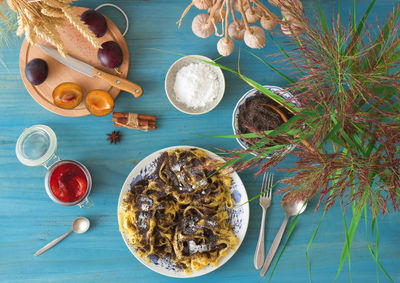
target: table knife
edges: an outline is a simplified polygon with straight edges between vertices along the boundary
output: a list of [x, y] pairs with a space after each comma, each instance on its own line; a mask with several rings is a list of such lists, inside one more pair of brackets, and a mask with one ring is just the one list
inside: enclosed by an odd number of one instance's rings
[[140, 97], [143, 93], [142, 88], [138, 85], [130, 81], [108, 73], [98, 69], [88, 64], [70, 56], [62, 57], [56, 49], [46, 46], [39, 44], [39, 47], [47, 54], [58, 61], [66, 66], [79, 72], [87, 76], [92, 77], [96, 77], [101, 79], [108, 83], [112, 86], [124, 91], [131, 93], [136, 97]]

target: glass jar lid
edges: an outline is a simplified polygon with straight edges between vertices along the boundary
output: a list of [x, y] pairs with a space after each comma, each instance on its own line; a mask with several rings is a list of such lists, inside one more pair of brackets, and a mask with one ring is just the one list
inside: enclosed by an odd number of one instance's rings
[[42, 165], [52, 158], [56, 150], [57, 146], [57, 139], [55, 134], [53, 130], [49, 127], [45, 125], [34, 125], [24, 130], [18, 139], [16, 146], [16, 153], [17, 157], [22, 164], [29, 166], [37, 166]]

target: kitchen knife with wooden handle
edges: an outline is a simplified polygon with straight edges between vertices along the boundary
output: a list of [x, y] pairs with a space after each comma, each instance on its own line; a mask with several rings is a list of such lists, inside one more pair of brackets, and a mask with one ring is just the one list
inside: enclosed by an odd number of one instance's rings
[[96, 68], [88, 64], [70, 56], [62, 57], [56, 49], [46, 46], [39, 44], [39, 47], [47, 54], [61, 63], [87, 76], [92, 77], [96, 77], [101, 79], [108, 83], [112, 86], [124, 91], [128, 92], [134, 95], [134, 97], [140, 97], [143, 93], [142, 88], [138, 85], [125, 79], [103, 71]]

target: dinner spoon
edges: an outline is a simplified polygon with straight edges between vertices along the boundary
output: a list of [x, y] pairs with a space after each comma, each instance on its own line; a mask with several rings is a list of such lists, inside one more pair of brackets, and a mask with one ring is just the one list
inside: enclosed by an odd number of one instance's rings
[[307, 205], [304, 200], [296, 200], [292, 201], [288, 200], [287, 201], [284, 199], [288, 197], [288, 193], [282, 198], [281, 205], [286, 215], [282, 224], [272, 244], [265, 261], [260, 274], [262, 276], [264, 276], [269, 267], [276, 252], [278, 248], [286, 227], [290, 217], [295, 215], [300, 214], [304, 211]]
[[78, 233], [80, 234], [85, 232], [89, 229], [90, 225], [90, 222], [88, 218], [84, 217], [79, 217], [74, 220], [72, 225], [72, 229], [63, 235], [52, 241], [36, 252], [34, 255], [37, 256], [43, 253], [54, 246], [65, 238], [71, 233], [73, 232]]

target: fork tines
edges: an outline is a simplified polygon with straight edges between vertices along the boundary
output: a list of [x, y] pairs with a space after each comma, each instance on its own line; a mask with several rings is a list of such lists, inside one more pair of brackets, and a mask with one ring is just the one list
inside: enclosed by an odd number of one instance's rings
[[271, 188], [273, 184], [273, 179], [274, 175], [270, 172], [265, 172], [263, 176], [263, 179], [261, 189], [261, 197], [271, 197], [272, 193], [272, 188]]

